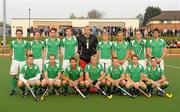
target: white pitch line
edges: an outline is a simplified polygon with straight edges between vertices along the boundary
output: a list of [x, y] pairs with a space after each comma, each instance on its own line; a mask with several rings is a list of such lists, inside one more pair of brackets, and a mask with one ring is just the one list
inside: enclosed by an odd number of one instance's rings
[[168, 67], [180, 69], [180, 67], [178, 66], [168, 65], [164, 65]]

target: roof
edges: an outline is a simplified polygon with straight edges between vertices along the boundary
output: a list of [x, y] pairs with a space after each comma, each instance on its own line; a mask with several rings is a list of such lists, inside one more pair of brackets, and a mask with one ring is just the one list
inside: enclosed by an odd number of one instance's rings
[[176, 10], [178, 11], [162, 11], [161, 14], [160, 14], [156, 16], [151, 18], [150, 20], [180, 20], [180, 11]]

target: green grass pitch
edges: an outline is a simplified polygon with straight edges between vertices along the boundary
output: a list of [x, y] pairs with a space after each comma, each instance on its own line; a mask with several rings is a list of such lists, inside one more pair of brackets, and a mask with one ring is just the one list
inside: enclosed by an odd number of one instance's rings
[[[33, 97], [29, 96], [25, 99], [23, 99], [21, 93], [20, 95], [20, 91], [18, 91], [18, 95], [14, 96], [9, 96], [10, 88], [10, 81], [9, 70], [11, 61], [10, 57], [0, 57], [0, 112], [60, 112], [58, 111], [65, 112], [121, 112], [175, 112], [180, 112], [180, 68], [174, 68], [166, 66], [165, 66], [165, 72], [166, 76], [170, 82], [170, 87], [166, 90], [173, 93], [173, 97], [172, 98], [162, 97], [152, 96], [151, 98], [147, 98], [144, 96], [139, 96], [134, 99], [124, 96], [120, 96], [114, 95], [112, 99], [108, 99], [103, 96], [98, 95], [94, 94], [90, 94], [90, 95], [88, 99], [83, 99], [79, 96], [74, 95], [64, 96], [63, 95], [57, 96], [48, 96], [44, 101], [40, 102], [38, 102], [34, 101]], [[171, 65], [180, 67], [180, 58], [178, 57], [167, 57], [165, 61], [166, 65]]]

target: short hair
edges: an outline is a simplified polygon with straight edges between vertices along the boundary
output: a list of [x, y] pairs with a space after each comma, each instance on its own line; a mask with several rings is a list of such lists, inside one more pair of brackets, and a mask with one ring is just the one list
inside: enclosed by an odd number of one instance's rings
[[70, 30], [72, 31], [72, 27], [67, 27], [65, 31]]
[[138, 32], [140, 32], [141, 35], [141, 31], [140, 30], [136, 30], [135, 33], [136, 34]]
[[51, 32], [52, 30], [56, 32], [57, 32], [57, 29], [56, 28], [52, 28], [48, 31]]
[[153, 33], [157, 31], [159, 33], [160, 32], [158, 28], [155, 28], [153, 31]]
[[155, 57], [151, 57], [151, 60], [154, 59], [157, 61], [157, 58]]
[[84, 30], [86, 28], [90, 28], [91, 32], [92, 31], [91, 27], [87, 25], [87, 26], [84, 27]]
[[33, 54], [29, 54], [28, 53], [27, 58], [32, 57], [34, 58], [34, 55]]
[[119, 32], [118, 30], [117, 35], [119, 34], [123, 34], [124, 36], [124, 32], [120, 31]]
[[52, 54], [49, 55], [49, 60], [51, 56], [55, 57], [56, 59], [56, 55]]
[[69, 61], [70, 62], [72, 61], [70, 60], [75, 60], [76, 63], [77, 61], [77, 60], [74, 56], [70, 58]]
[[21, 29], [17, 29], [16, 32], [17, 34], [17, 32], [21, 32], [23, 35], [23, 31]]
[[91, 56], [91, 59], [94, 58], [98, 59], [97, 58], [97, 54], [95, 54]]
[[41, 33], [40, 30], [35, 30], [34, 32], [34, 36], [37, 32], [38, 33], [40, 34]]
[[117, 59], [118, 61], [118, 58], [117, 57], [113, 57], [112, 60], [112, 61]]
[[132, 55], [131, 59], [133, 59], [133, 57], [137, 57], [135, 58], [139, 59], [138, 55], [134, 54], [136, 55]]
[[102, 31], [102, 36], [107, 35], [109, 34], [107, 33], [109, 32], [105, 31], [103, 33]]

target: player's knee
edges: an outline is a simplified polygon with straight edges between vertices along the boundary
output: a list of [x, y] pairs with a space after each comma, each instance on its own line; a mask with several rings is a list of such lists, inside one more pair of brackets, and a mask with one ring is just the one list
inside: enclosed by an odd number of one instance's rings
[[90, 87], [90, 82], [88, 81], [86, 81], [85, 84], [86, 87]]
[[104, 79], [102, 80], [101, 81], [102, 84], [106, 84], [106, 80]]
[[85, 84], [84, 81], [80, 81], [79, 84], [82, 86]]
[[20, 79], [17, 84], [18, 87], [22, 87], [23, 85], [23, 83]]
[[38, 81], [36, 81], [35, 85], [39, 86], [41, 83], [39, 79]]
[[105, 83], [109, 86], [112, 84], [110, 83], [112, 82], [108, 81]]
[[63, 80], [62, 83], [62, 85], [65, 85], [69, 83], [65, 80]]

